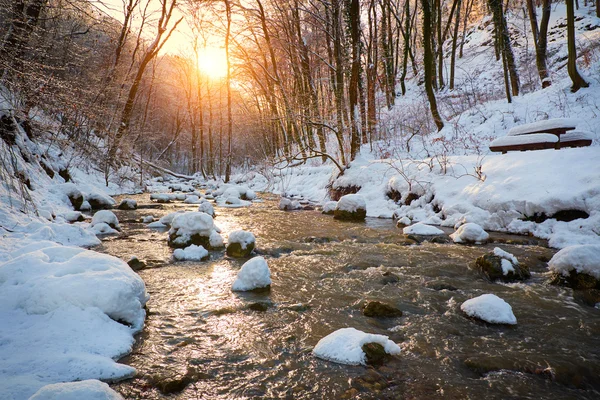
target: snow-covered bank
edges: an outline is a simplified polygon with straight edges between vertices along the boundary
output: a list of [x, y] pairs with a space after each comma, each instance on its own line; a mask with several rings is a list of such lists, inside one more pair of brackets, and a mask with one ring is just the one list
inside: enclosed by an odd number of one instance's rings
[[[600, 243], [600, 146], [585, 148], [489, 154], [483, 160], [478, 156], [448, 156], [443, 165], [432, 159], [418, 161], [378, 160], [365, 156], [359, 157], [344, 173], [333, 182], [333, 188], [355, 187], [366, 200], [368, 217], [398, 218], [408, 217], [411, 221], [453, 227], [466, 222], [475, 222], [487, 230], [533, 235], [549, 240], [552, 247], [561, 248], [571, 245]], [[303, 166], [282, 171], [281, 181], [286, 180], [285, 188], [272, 191], [325, 203], [328, 199], [327, 188], [334, 168]], [[562, 222], [551, 217], [564, 210], [577, 210], [589, 214], [588, 218]], [[259, 191], [267, 188], [266, 181], [261, 175], [254, 175], [246, 184]], [[403, 204], [410, 193], [419, 196], [408, 205]], [[531, 220], [545, 217], [549, 218], [540, 224]], [[392, 193], [400, 197], [400, 202], [390, 199]], [[476, 167], [480, 167], [481, 177], [476, 174]]]

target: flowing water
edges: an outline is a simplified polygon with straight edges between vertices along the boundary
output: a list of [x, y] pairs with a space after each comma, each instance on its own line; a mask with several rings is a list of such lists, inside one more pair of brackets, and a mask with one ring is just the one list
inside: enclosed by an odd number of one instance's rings
[[[244, 260], [226, 258], [223, 252], [211, 252], [210, 262], [173, 262], [165, 233], [148, 229], [139, 221], [143, 215], [161, 216], [178, 209], [196, 210], [196, 206], [177, 204], [133, 211], [116, 211], [123, 228], [123, 235], [105, 239], [101, 251], [126, 259], [134, 255], [147, 261], [150, 267], [139, 272], [151, 296], [146, 324], [132, 353], [121, 361], [137, 368], [137, 377], [111, 385], [127, 399], [223, 399], [246, 398], [334, 399], [341, 398], [382, 399], [506, 399], [510, 398], [551, 399], [600, 399], [600, 310], [574, 302], [570, 289], [547, 285], [546, 261], [555, 253], [540, 241], [525, 237], [494, 234], [495, 243], [481, 246], [424, 243], [417, 245], [406, 239], [390, 220], [369, 219], [364, 223], [339, 222], [316, 211], [282, 212], [273, 198], [244, 209], [217, 209], [216, 223], [225, 235], [235, 229], [250, 230], [257, 238], [257, 252], [268, 259], [273, 283], [269, 293], [234, 293], [229, 289]], [[372, 333], [385, 334], [402, 347], [402, 354], [381, 367], [345, 366], [315, 358], [310, 351], [323, 336], [346, 326]], [[470, 267], [476, 258], [497, 246], [512, 253], [531, 268], [532, 278], [525, 283], [501, 284], [488, 282]], [[484, 293], [494, 293], [510, 303], [519, 323], [515, 326], [495, 326], [467, 318], [460, 311], [461, 302]], [[376, 319], [363, 316], [360, 309], [366, 300], [379, 300], [400, 308], [404, 316], [390, 319]], [[142, 207], [150, 205], [148, 194], [133, 196]]]

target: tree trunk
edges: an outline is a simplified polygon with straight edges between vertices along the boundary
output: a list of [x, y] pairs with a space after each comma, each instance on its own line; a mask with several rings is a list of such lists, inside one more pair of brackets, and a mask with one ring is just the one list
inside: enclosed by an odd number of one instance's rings
[[349, 100], [350, 110], [351, 132], [351, 144], [350, 161], [354, 160], [360, 149], [361, 142], [360, 138], [361, 130], [361, 125], [359, 109], [359, 89], [361, 50], [360, 33], [360, 9], [359, 0], [349, 0], [348, 8], [349, 18], [349, 28], [351, 40], [352, 51], [351, 72], [349, 86]]
[[494, 25], [496, 29], [496, 37], [502, 57], [503, 62], [506, 62], [510, 80], [510, 84], [513, 96], [518, 96], [519, 92], [519, 79], [516, 65], [510, 42], [510, 38], [505, 17], [504, 15], [502, 1], [500, 0], [488, 0], [489, 6], [493, 14]]
[[575, 31], [574, 5], [572, 0], [566, 0], [567, 20], [567, 29], [568, 51], [568, 62], [567, 66], [569, 75], [572, 81], [571, 91], [576, 92], [583, 87], [587, 87], [590, 85], [581, 76], [578, 71], [576, 63], [577, 56], [576, 52]]
[[225, 183], [229, 182], [231, 173], [232, 153], [232, 131], [233, 127], [232, 114], [232, 104], [231, 79], [230, 44], [231, 20], [231, 5], [229, 0], [224, 0], [226, 11], [226, 18], [227, 20], [225, 40], [226, 66], [226, 78], [227, 100], [227, 146], [225, 178]]
[[444, 124], [437, 108], [437, 103], [433, 89], [433, 71], [435, 67], [435, 63], [433, 55], [431, 42], [432, 40], [432, 25], [431, 10], [429, 0], [421, 0], [423, 15], [423, 27], [424, 67], [424, 83], [432, 115], [438, 131], [443, 130]]
[[455, 78], [455, 74], [456, 54], [458, 37], [460, 21], [461, 1], [462, 0], [458, 0], [457, 8], [457, 12], [455, 20], [455, 24], [453, 33], [452, 42], [451, 61], [450, 70], [449, 89], [452, 90], [454, 89]]
[[528, 12], [529, 15], [536, 53], [536, 65], [543, 89], [552, 85], [548, 75], [546, 59], [547, 39], [547, 33], [549, 20], [551, 12], [551, 0], [543, 0], [542, 11], [543, 11], [541, 23], [539, 29], [538, 28], [536, 10], [533, 0], [526, 0]]

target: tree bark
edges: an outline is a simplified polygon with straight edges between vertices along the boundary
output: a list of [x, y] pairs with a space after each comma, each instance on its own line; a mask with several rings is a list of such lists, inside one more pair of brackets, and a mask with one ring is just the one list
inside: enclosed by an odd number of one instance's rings
[[351, 144], [350, 161], [354, 160], [360, 149], [361, 142], [360, 138], [361, 132], [361, 125], [359, 107], [359, 87], [361, 54], [360, 27], [360, 7], [359, 0], [349, 0], [348, 8], [350, 37], [351, 39], [352, 53], [351, 70], [349, 86], [349, 100], [350, 110], [351, 132]]
[[576, 92], [583, 87], [587, 87], [590, 85], [581, 76], [578, 71], [576, 63], [577, 56], [576, 52], [575, 33], [575, 28], [574, 7], [573, 0], [566, 0], [567, 22], [568, 57], [568, 61], [567, 66], [569, 75], [572, 81], [571, 91]]
[[536, 54], [536, 64], [541, 83], [543, 88], [549, 87], [551, 82], [548, 76], [547, 64], [546, 60], [547, 56], [547, 34], [550, 16], [551, 14], [551, 0], [543, 0], [542, 5], [542, 18], [539, 29], [538, 28], [536, 10], [533, 0], [526, 0], [528, 12], [530, 19]]

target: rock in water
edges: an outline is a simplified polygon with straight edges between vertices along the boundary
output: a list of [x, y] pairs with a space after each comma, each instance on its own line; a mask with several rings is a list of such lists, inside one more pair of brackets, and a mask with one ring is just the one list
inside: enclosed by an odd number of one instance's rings
[[378, 366], [384, 364], [391, 356], [386, 352], [384, 347], [378, 343], [365, 343], [361, 348], [365, 355], [367, 365], [371, 365]]
[[135, 200], [131, 199], [123, 199], [118, 206], [118, 209], [123, 210], [133, 210], [137, 209], [137, 203]]
[[366, 217], [367, 212], [366, 207], [366, 202], [363, 196], [356, 194], [349, 194], [341, 197], [334, 211], [334, 218], [340, 220], [363, 221]]
[[466, 301], [461, 305], [461, 310], [468, 316], [482, 320], [489, 323], [500, 324], [516, 325], [517, 321], [512, 311], [512, 307], [506, 302], [504, 300], [493, 294], [485, 294]]
[[135, 271], [139, 271], [145, 269], [147, 265], [145, 261], [140, 260], [135, 256], [133, 256], [127, 263], [131, 268], [131, 269]]
[[265, 290], [269, 288], [271, 284], [270, 273], [266, 260], [262, 257], [259, 256], [251, 259], [243, 265], [235, 281], [232, 286], [232, 291], [242, 291]]
[[397, 308], [381, 302], [377, 301], [369, 301], [363, 309], [363, 313], [365, 316], [379, 318], [389, 318], [398, 317], [402, 316], [402, 311]]
[[239, 258], [245, 258], [250, 256], [255, 247], [255, 237], [252, 233], [247, 231], [239, 230], [230, 233], [229, 237], [228, 244], [226, 251], [228, 256]]
[[527, 279], [531, 277], [528, 267], [519, 263], [517, 259], [511, 254], [504, 251], [499, 248], [495, 248], [493, 252], [484, 255], [478, 258], [477, 259], [475, 264], [478, 271], [488, 278], [490, 281], [501, 280], [505, 282], [520, 281]]

